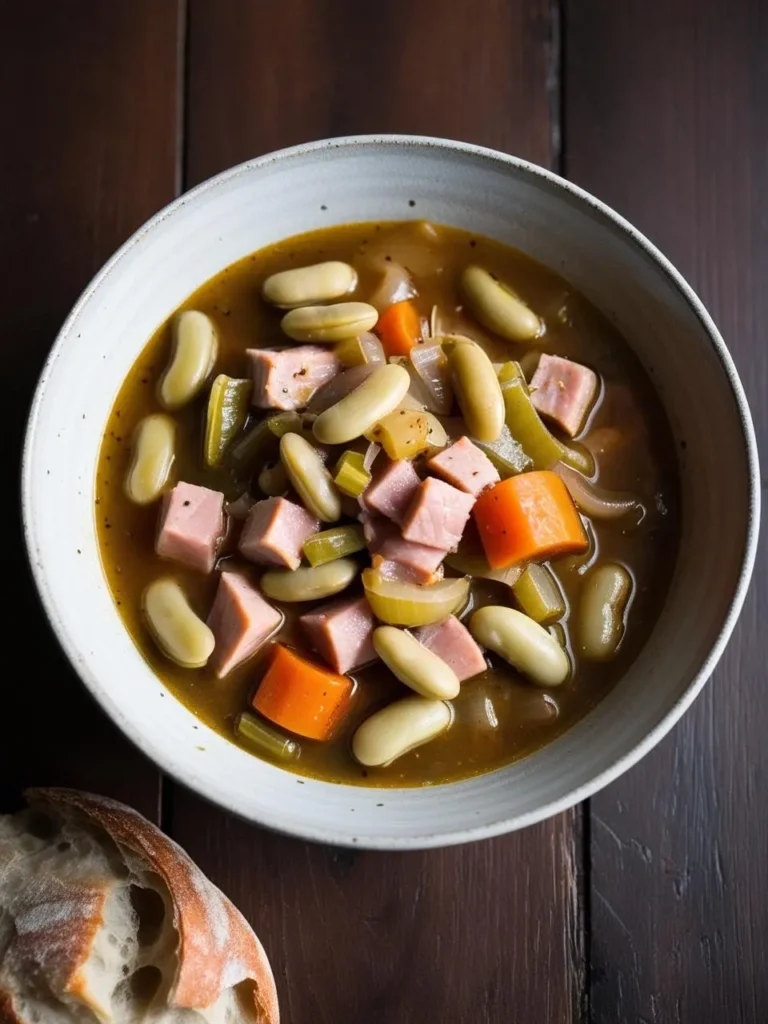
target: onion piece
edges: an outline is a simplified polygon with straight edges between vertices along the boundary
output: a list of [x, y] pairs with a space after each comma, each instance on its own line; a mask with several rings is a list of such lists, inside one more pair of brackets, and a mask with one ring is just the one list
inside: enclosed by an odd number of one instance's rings
[[235, 520], [246, 519], [252, 506], [256, 503], [257, 499], [253, 498], [248, 492], [244, 492], [236, 499], [225, 503], [226, 513]]
[[484, 555], [478, 554], [456, 552], [448, 554], [445, 559], [445, 564], [456, 571], [464, 573], [472, 577], [488, 579], [512, 587], [518, 580], [526, 567], [522, 565], [513, 565], [503, 569], [491, 569]]
[[453, 393], [447, 359], [441, 345], [437, 344], [414, 346], [409, 354], [412, 365], [429, 396], [427, 407], [429, 411], [442, 415], [447, 415], [450, 411], [453, 404]]
[[382, 343], [376, 335], [369, 332], [360, 335], [359, 341], [366, 359], [366, 364], [371, 366], [382, 365], [386, 363], [386, 357]]
[[381, 258], [376, 258], [369, 261], [372, 266], [380, 272], [382, 276], [379, 284], [368, 300], [380, 313], [393, 304], [409, 299], [418, 294], [416, 289], [407, 270], [399, 263]]
[[373, 363], [367, 363], [353, 367], [338, 374], [316, 391], [307, 407], [307, 411], [312, 414], [320, 414], [334, 405], [349, 394], [364, 382], [373, 372], [376, 367]]
[[373, 464], [382, 449], [381, 445], [371, 442], [368, 446], [364, 458], [364, 469], [369, 473]]
[[622, 518], [632, 513], [639, 513], [638, 524], [645, 515], [645, 508], [639, 499], [625, 492], [610, 492], [596, 486], [579, 473], [560, 463], [553, 468], [566, 485], [575, 503], [583, 513], [595, 519], [612, 520]]
[[428, 446], [428, 454], [434, 455], [448, 445], [449, 441], [448, 433], [443, 425], [434, 414], [425, 411], [424, 416], [427, 420], [428, 428], [427, 438]]
[[374, 615], [383, 622], [395, 625], [414, 627], [440, 621], [461, 610], [469, 597], [469, 580], [465, 578], [448, 579], [426, 586], [386, 579], [374, 569], [365, 569], [362, 574], [363, 588]]

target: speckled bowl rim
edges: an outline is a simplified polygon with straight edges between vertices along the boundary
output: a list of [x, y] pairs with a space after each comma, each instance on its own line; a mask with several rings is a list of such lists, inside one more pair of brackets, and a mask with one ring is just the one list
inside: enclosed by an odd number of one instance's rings
[[[117, 713], [106, 688], [83, 664], [65, 628], [48, 585], [46, 569], [34, 555], [36, 544], [35, 512], [32, 503], [32, 474], [37, 425], [51, 371], [58, 360], [66, 357], [67, 338], [83, 307], [90, 301], [103, 282], [118, 266], [127, 253], [185, 205], [194, 202], [223, 182], [260, 169], [335, 149], [386, 146], [397, 148], [423, 147], [443, 151], [448, 159], [458, 153], [516, 170], [552, 192], [559, 192], [590, 208], [607, 226], [623, 235], [664, 273], [697, 317], [718, 359], [737, 406], [748, 467], [748, 516], [743, 553], [735, 591], [719, 634], [701, 668], [682, 695], [643, 740], [586, 783], [532, 811], [473, 828], [422, 836], [356, 836], [353, 848], [400, 850], [448, 846], [501, 835], [536, 823], [568, 809], [599, 791], [634, 765], [666, 735], [700, 693], [722, 655], [743, 606], [755, 561], [759, 534], [760, 506], [759, 459], [750, 409], [733, 360], [715, 324], [697, 294], [661, 251], [628, 221], [591, 194], [541, 166], [492, 149], [446, 139], [408, 135], [386, 134], [339, 137], [306, 143], [284, 149], [241, 163], [211, 178], [177, 198], [142, 225], [104, 265], [81, 294], [62, 327], [42, 370], [31, 407], [23, 450], [21, 493], [24, 536], [32, 574], [42, 603], [58, 641], [79, 677], [107, 714], [145, 755], [175, 780], [237, 816], [244, 817], [231, 798], [218, 790], [215, 779], [186, 779], [174, 763], [173, 755], [148, 743], [140, 728]], [[353, 845], [330, 828], [286, 832], [305, 839], [340, 845]], [[272, 821], [254, 822], [279, 832], [285, 831]]]

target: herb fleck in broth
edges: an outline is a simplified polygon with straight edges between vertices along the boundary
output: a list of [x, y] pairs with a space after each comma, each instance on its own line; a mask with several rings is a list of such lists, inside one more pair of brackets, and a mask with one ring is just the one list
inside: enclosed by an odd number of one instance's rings
[[[279, 326], [282, 312], [269, 307], [259, 298], [263, 280], [277, 271], [329, 260], [351, 262], [360, 274], [352, 299], [365, 301], [378, 286], [377, 274], [364, 262], [372, 251], [406, 265], [419, 292], [415, 302], [423, 318], [437, 305], [442, 333], [466, 333], [482, 344], [493, 361], [522, 360], [534, 348], [584, 363], [601, 375], [601, 396], [579, 440], [589, 442], [597, 457], [600, 487], [636, 494], [649, 511], [639, 527], [627, 530], [625, 521], [591, 521], [595, 550], [588, 556], [570, 556], [551, 561], [569, 608], [562, 622], [567, 632], [588, 564], [595, 559], [619, 561], [631, 571], [634, 583], [626, 633], [614, 660], [603, 663], [578, 660], [570, 682], [546, 691], [523, 680], [507, 663], [492, 655], [492, 669], [462, 684], [450, 730], [384, 768], [362, 768], [350, 754], [351, 735], [368, 714], [407, 692], [380, 662], [353, 675], [358, 683], [351, 711], [330, 743], [301, 739], [301, 757], [287, 767], [299, 773], [334, 781], [377, 786], [425, 785], [455, 780], [499, 768], [550, 742], [595, 706], [624, 673], [648, 637], [664, 601], [676, 555], [678, 536], [678, 483], [673, 441], [662, 408], [637, 360], [609, 322], [559, 276], [515, 250], [456, 229], [439, 227], [433, 239], [414, 221], [404, 225], [357, 224], [309, 233], [264, 249], [227, 268], [192, 295], [180, 309], [198, 309], [212, 318], [220, 336], [215, 372], [247, 378], [245, 348], [289, 345]], [[205, 618], [216, 592], [217, 572], [208, 576], [159, 559], [154, 551], [159, 505], [139, 506], [128, 501], [122, 488], [130, 462], [131, 436], [140, 418], [158, 411], [157, 384], [170, 356], [170, 328], [166, 323], [153, 336], [121, 388], [106, 428], [97, 470], [95, 516], [104, 571], [124, 624], [144, 657], [175, 696], [212, 728], [233, 741], [235, 717], [245, 709], [265, 669], [266, 649], [221, 681], [208, 669], [183, 669], [162, 656], [142, 623], [141, 596], [148, 582], [169, 573], [181, 583], [193, 607]], [[508, 282], [547, 325], [543, 346], [508, 343], [477, 326], [462, 305], [457, 280], [469, 262], [483, 266], [501, 280]], [[243, 490], [227, 465], [212, 470], [204, 465], [201, 453], [208, 386], [190, 405], [172, 414], [178, 423], [174, 478], [221, 491], [231, 501]], [[508, 586], [486, 580], [472, 580], [471, 605], [514, 604]], [[287, 618], [278, 638], [310, 653], [296, 620], [314, 605], [283, 606]], [[243, 564], [235, 548], [239, 524], [232, 524], [221, 553], [224, 564]], [[252, 409], [250, 423], [269, 414]], [[249, 566], [255, 580], [261, 569]]]

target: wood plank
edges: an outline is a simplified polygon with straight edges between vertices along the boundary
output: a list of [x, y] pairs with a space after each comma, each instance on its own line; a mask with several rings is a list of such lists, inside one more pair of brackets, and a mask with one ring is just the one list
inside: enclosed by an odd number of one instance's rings
[[[0, 293], [3, 323], [0, 363], [4, 383], [4, 425], [7, 480], [17, 480], [20, 446], [32, 389], [57, 331], [74, 300], [105, 259], [146, 218], [174, 196], [176, 174], [178, 0], [139, 0], [131, 4], [79, 0], [69, 4], [3, 3], [0, 42], [0, 119], [5, 143], [0, 168], [0, 253], [4, 254]], [[14, 624], [24, 630], [25, 644], [18, 643], [4, 672], [4, 693], [13, 705], [0, 718], [0, 800], [5, 806], [18, 799], [20, 787], [32, 784], [71, 784], [120, 796], [156, 818], [160, 782], [157, 771], [124, 740], [86, 694], [49, 631], [28, 573], [14, 497], [9, 492], [3, 505], [4, 577], [13, 582]]]
[[[577, 882], [580, 866], [577, 814], [568, 814], [520, 834], [464, 848], [400, 855], [339, 851], [274, 836], [220, 813], [184, 790], [174, 789], [167, 820], [173, 835], [240, 906], [262, 936], [275, 968], [285, 1018], [290, 1024], [420, 1022], [570, 1021], [578, 1019], [583, 979]], [[550, 118], [554, 26], [548, 2], [455, 0], [447, 14], [439, 0], [418, 0], [407, 7], [393, 0], [373, 5], [334, 0], [284, 0], [279, 4], [192, 0], [189, 15], [189, 83], [186, 184], [190, 185], [239, 160], [307, 139], [358, 132], [408, 131], [457, 137], [502, 148], [550, 165], [556, 158], [557, 123]]]
[[[673, 734], [636, 769], [591, 801], [591, 891], [592, 1019], [596, 1022], [765, 1021], [768, 1015], [768, 871], [763, 853], [768, 845], [766, 818], [756, 806], [758, 787], [768, 771], [768, 693], [765, 686], [764, 624], [768, 594], [763, 546], [756, 577], [740, 625], [713, 680]], [[768, 63], [768, 8], [759, 0], [727, 5], [715, 0], [579, 0], [567, 4], [567, 174], [611, 204], [651, 236], [690, 279], [719, 324], [740, 369], [763, 448], [768, 441], [768, 369], [764, 325], [768, 317], [768, 254], [766, 176], [768, 169]]]

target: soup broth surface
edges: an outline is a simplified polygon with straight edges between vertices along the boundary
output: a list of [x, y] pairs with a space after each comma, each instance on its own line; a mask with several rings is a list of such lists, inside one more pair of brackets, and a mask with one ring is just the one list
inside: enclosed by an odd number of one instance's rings
[[[538, 351], [560, 355], [589, 366], [600, 376], [600, 394], [578, 441], [595, 455], [599, 488], [633, 494], [644, 506], [642, 521], [590, 519], [586, 524], [593, 545], [587, 555], [563, 557], [548, 563], [560, 584], [569, 606], [559, 625], [573, 664], [572, 676], [564, 685], [547, 690], [531, 684], [502, 659], [491, 654], [489, 671], [463, 683], [453, 704], [454, 722], [445, 733], [385, 767], [363, 768], [351, 755], [350, 740], [357, 726], [374, 711], [409, 692], [380, 661], [353, 674], [357, 685], [349, 714], [328, 743], [300, 739], [301, 757], [283, 767], [325, 780], [373, 786], [418, 786], [449, 782], [497, 769], [548, 744], [591, 710], [621, 678], [645, 642], [664, 602], [676, 555], [678, 534], [678, 481], [674, 445], [664, 412], [638, 360], [611, 324], [560, 276], [514, 249], [458, 229], [406, 222], [357, 224], [326, 229], [287, 239], [229, 266], [188, 298], [181, 308], [200, 310], [215, 322], [220, 343], [214, 374], [249, 377], [245, 349], [283, 347], [290, 343], [280, 330], [281, 311], [269, 306], [259, 297], [263, 281], [275, 272], [328, 260], [341, 260], [355, 266], [360, 279], [350, 299], [366, 301], [380, 284], [379, 260], [407, 267], [418, 293], [414, 301], [421, 316], [429, 320], [435, 308], [440, 334], [462, 333], [480, 343], [494, 361], [520, 360], [526, 374]], [[142, 417], [160, 411], [156, 387], [171, 355], [170, 320], [155, 332], [120, 389], [105, 431], [96, 475], [95, 516], [104, 571], [121, 618], [139, 650], [169, 691], [209, 726], [235, 743], [234, 721], [245, 710], [266, 668], [269, 645], [221, 681], [208, 668], [188, 669], [176, 665], [158, 650], [142, 619], [142, 592], [151, 581], [168, 573], [181, 583], [193, 606], [204, 619], [213, 601], [219, 572], [207, 575], [161, 560], [154, 551], [159, 505], [140, 506], [127, 499], [124, 488], [134, 431]], [[620, 562], [634, 580], [623, 639], [614, 659], [604, 662], [586, 661], [576, 654], [571, 631], [585, 577], [601, 561]], [[545, 323], [545, 334], [535, 345], [507, 342], [479, 326], [463, 306], [457, 281], [468, 263], [478, 264], [512, 287]], [[223, 491], [227, 501], [237, 499], [245, 489], [226, 462], [217, 470], [203, 465], [203, 430], [209, 387], [174, 415], [178, 427], [173, 478]], [[516, 605], [507, 585], [480, 579], [472, 581], [470, 609], [486, 604]], [[314, 605], [285, 605], [285, 624], [276, 639], [311, 655], [296, 619]], [[258, 581], [260, 569], [239, 558], [232, 524], [217, 567], [243, 566]], [[252, 408], [248, 425], [270, 413]], [[260, 498], [254, 479], [245, 483]], [[357, 583], [348, 594], [362, 593]]]

